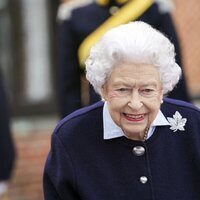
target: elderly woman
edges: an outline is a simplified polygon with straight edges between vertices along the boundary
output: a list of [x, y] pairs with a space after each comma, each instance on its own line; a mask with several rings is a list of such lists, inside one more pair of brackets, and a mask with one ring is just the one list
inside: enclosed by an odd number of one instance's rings
[[86, 62], [87, 78], [94, 88], [101, 96], [103, 100], [89, 107], [84, 108], [69, 115], [59, 123], [52, 136], [52, 143], [51, 150], [47, 159], [44, 174], [44, 196], [46, 200], [176, 200], [200, 200], [200, 113], [197, 108], [185, 102], [164, 98], [162, 97], [173, 89], [178, 82], [182, 71], [175, 61], [174, 46], [163, 34], [143, 22], [133, 22], [111, 29], [102, 38], [91, 50], [89, 57]]

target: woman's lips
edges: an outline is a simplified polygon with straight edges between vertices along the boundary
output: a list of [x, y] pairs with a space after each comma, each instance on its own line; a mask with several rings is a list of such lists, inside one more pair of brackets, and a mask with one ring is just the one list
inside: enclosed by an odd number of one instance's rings
[[143, 114], [128, 114], [124, 113], [124, 117], [129, 121], [135, 122], [139, 122], [143, 120], [145, 115]]

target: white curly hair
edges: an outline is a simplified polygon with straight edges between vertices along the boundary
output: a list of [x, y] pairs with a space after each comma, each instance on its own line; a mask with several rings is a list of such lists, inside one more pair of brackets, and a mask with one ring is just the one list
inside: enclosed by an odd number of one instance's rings
[[95, 91], [101, 95], [101, 89], [107, 80], [111, 73], [114, 67], [120, 64], [124, 63], [149, 64], [155, 66], [158, 70], [160, 74], [163, 91], [164, 95], [173, 90], [173, 89], [178, 82], [180, 78], [181, 74], [181, 69], [175, 60], [175, 51], [174, 46], [166, 36], [146, 23], [139, 21], [135, 21], [127, 24], [121, 25], [112, 29], [105, 33], [101, 39], [91, 48], [89, 56], [85, 62], [86, 66], [86, 77], [90, 83], [94, 87]]

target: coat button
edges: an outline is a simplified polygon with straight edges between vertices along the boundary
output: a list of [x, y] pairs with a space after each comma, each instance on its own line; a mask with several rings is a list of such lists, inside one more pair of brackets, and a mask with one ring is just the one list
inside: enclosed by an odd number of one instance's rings
[[148, 180], [149, 179], [145, 176], [141, 176], [140, 178], [140, 182], [143, 184], [146, 184]]
[[134, 155], [138, 156], [142, 156], [145, 152], [145, 148], [142, 146], [137, 146], [133, 148], [133, 151]]
[[120, 9], [116, 6], [112, 6], [109, 10], [109, 11], [111, 15], [115, 15], [119, 10]]

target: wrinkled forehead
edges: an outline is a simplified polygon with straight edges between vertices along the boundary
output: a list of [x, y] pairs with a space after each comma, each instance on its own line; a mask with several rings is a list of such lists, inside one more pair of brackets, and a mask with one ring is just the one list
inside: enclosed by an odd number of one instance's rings
[[147, 79], [156, 80], [160, 80], [160, 74], [159, 70], [155, 66], [148, 64], [127, 63], [126, 63], [121, 63], [112, 68], [112, 70], [110, 74], [110, 77], [119, 78], [131, 78], [140, 80]]

